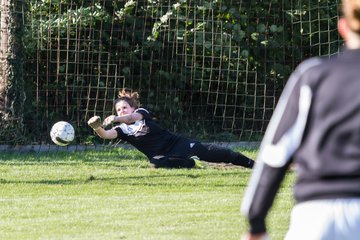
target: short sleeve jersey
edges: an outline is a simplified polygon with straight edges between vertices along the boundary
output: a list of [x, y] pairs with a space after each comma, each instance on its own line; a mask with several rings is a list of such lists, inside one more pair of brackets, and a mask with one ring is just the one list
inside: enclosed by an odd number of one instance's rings
[[135, 147], [149, 158], [158, 155], [163, 155], [178, 141], [180, 137], [174, 134], [163, 128], [154, 121], [151, 117], [149, 111], [143, 108], [139, 108], [134, 111], [143, 115], [143, 119], [135, 122], [131, 124], [127, 124], [123, 123], [119, 125], [114, 127], [117, 132], [119, 138], [129, 143]]

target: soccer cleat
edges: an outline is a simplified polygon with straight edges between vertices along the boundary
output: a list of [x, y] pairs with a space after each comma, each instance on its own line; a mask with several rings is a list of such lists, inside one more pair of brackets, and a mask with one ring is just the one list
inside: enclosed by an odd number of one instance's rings
[[207, 165], [196, 156], [192, 156], [192, 157], [189, 158], [192, 159], [196, 162], [195, 163], [194, 168], [199, 169], [203, 169], [207, 168]]

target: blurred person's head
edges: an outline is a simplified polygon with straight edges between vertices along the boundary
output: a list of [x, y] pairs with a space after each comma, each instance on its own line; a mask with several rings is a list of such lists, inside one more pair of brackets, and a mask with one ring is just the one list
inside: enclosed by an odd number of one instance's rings
[[341, 35], [346, 42], [347, 47], [350, 48], [360, 48], [360, 0], [343, 0], [342, 3], [342, 11], [343, 15], [339, 20], [338, 26], [340, 35]]

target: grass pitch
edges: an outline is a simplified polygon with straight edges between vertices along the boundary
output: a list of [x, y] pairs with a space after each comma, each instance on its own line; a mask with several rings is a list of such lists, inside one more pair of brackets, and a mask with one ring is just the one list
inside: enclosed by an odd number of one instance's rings
[[[0, 166], [0, 239], [86, 239], [179, 240], [226, 240], [239, 239], [247, 228], [247, 223], [238, 210], [252, 170], [237, 167], [209, 166], [204, 169], [151, 169], [144, 155], [135, 150], [114, 149], [110, 151], [98, 151], [18, 154], [12, 153], [1, 153]], [[293, 203], [292, 191], [293, 173], [289, 172], [267, 220], [271, 239], [282, 239], [286, 232]], [[256, 157], [257, 149], [236, 149], [252, 157]]]

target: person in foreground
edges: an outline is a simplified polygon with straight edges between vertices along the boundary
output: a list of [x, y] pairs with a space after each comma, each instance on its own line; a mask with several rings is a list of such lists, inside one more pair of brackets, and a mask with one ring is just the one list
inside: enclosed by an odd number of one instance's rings
[[[148, 110], [139, 107], [139, 94], [136, 92], [129, 92], [124, 90], [119, 93], [119, 98], [114, 101], [114, 105], [117, 116], [113, 115], [106, 118], [102, 124], [99, 116], [95, 116], [89, 119], [88, 123], [101, 138], [106, 139], [112, 139], [119, 138], [128, 142], [148, 157], [152, 165], [157, 168], [191, 168], [195, 166], [195, 159], [211, 162], [221, 162], [230, 163], [248, 168], [252, 168], [254, 164], [253, 160], [237, 152], [211, 144], [204, 144], [170, 132], [160, 126], [152, 119]], [[104, 127], [113, 123], [121, 123], [107, 130]]]
[[339, 18], [338, 27], [339, 32], [345, 41], [345, 47], [338, 56], [328, 59], [314, 58], [304, 61], [294, 72], [290, 77], [273, 115], [261, 145], [253, 172], [241, 206], [242, 213], [247, 217], [250, 227], [249, 233], [243, 236], [244, 240], [267, 239], [265, 219], [290, 163], [294, 163], [297, 176], [294, 191], [296, 203], [292, 210], [289, 228], [285, 240], [351, 240], [360, 239], [360, 82], [360, 0], [343, 0], [343, 17]]

